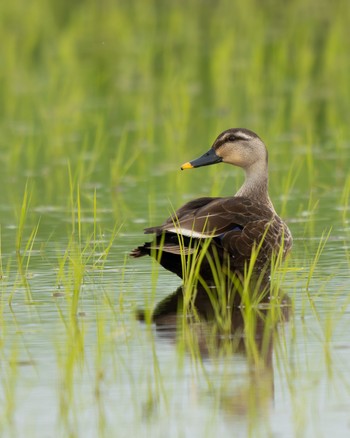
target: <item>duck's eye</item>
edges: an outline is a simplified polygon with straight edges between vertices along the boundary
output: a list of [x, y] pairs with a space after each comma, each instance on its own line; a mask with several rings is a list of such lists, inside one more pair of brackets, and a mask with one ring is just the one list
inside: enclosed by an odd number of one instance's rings
[[238, 138], [233, 135], [229, 136], [227, 139], [227, 141], [232, 142], [236, 141], [236, 139]]

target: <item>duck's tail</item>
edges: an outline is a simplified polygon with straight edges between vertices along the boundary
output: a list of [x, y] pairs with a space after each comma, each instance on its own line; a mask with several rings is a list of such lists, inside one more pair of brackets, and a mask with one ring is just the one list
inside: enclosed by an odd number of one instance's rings
[[133, 249], [130, 253], [129, 256], [133, 257], [134, 258], [143, 257], [141, 256], [149, 255], [150, 253], [149, 248], [146, 248], [145, 245], [144, 245]]

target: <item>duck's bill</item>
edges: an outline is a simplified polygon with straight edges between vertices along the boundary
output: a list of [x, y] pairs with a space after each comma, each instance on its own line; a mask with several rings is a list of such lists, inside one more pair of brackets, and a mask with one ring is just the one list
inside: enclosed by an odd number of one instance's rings
[[200, 157], [192, 161], [185, 163], [181, 166], [181, 170], [200, 167], [210, 165], [221, 162], [222, 158], [218, 156], [215, 152], [215, 150], [211, 148], [209, 151]]

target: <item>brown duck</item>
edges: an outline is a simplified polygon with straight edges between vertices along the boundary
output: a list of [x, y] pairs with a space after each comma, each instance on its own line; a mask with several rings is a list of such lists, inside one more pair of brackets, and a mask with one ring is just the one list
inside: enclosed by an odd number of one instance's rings
[[245, 174], [245, 181], [234, 197], [203, 197], [188, 202], [179, 209], [161, 225], [144, 229], [146, 234], [155, 234], [154, 240], [136, 248], [130, 254], [133, 258], [148, 255], [155, 257], [164, 268], [184, 278], [184, 262], [189, 257], [195, 257], [201, 264], [199, 274], [206, 282], [213, 281], [213, 264], [223, 272], [243, 275], [250, 261], [253, 251], [256, 257], [254, 272], [270, 272], [271, 258], [280, 251], [283, 259], [292, 247], [292, 236], [288, 227], [276, 213], [268, 193], [268, 153], [263, 141], [252, 131], [240, 128], [225, 130], [217, 138], [209, 151], [197, 159], [184, 164], [180, 169], [189, 169], [223, 162], [244, 168]]

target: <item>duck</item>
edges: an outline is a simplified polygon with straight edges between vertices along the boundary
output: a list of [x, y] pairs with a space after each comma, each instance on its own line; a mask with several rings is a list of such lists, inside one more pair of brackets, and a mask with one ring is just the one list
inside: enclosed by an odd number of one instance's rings
[[232, 128], [224, 131], [217, 137], [209, 150], [198, 158], [183, 164], [181, 170], [197, 168], [222, 163], [226, 163], [242, 168], [245, 174], [244, 182], [234, 196], [218, 197], [202, 197], [189, 201], [177, 210], [160, 225], [146, 228], [143, 233], [155, 235], [153, 240], [137, 247], [131, 251], [130, 256], [136, 258], [148, 255], [154, 258], [166, 269], [177, 275], [184, 280], [186, 273], [185, 266], [190, 256], [200, 264], [197, 271], [202, 281], [212, 283], [218, 275], [214, 271], [219, 270], [221, 274], [242, 277], [247, 273], [249, 265], [253, 261], [253, 271], [258, 274], [263, 271], [268, 277], [273, 259], [284, 260], [292, 247], [292, 235], [286, 223], [278, 216], [268, 193], [268, 151], [262, 139], [253, 131], [243, 128]]

